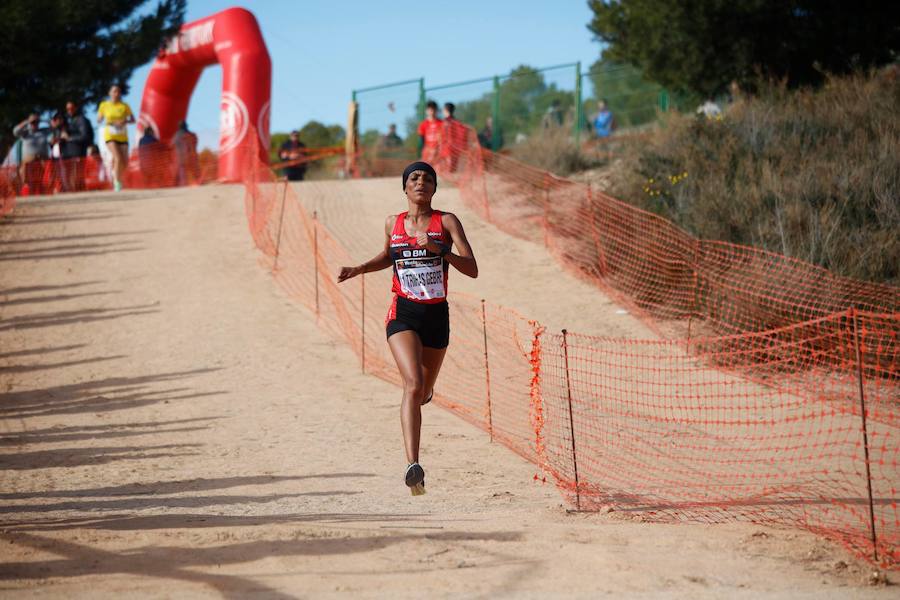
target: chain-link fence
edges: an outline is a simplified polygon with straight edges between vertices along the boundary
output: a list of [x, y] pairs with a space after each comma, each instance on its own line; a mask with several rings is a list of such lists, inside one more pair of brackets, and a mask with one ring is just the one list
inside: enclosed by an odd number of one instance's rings
[[496, 151], [511, 147], [542, 131], [553, 129], [568, 131], [577, 143], [638, 130], [654, 123], [672, 107], [670, 96], [661, 86], [645, 80], [636, 68], [626, 65], [606, 65], [583, 72], [580, 61], [543, 68], [520, 66], [506, 74], [441, 85], [427, 86], [424, 78], [354, 90], [353, 101], [357, 104], [360, 163], [363, 174], [376, 175], [396, 171], [396, 163], [418, 156], [419, 146], [418, 124], [424, 119], [426, 102], [438, 102], [438, 118], [445, 103], [455, 104], [455, 118], [476, 131], [481, 144]]

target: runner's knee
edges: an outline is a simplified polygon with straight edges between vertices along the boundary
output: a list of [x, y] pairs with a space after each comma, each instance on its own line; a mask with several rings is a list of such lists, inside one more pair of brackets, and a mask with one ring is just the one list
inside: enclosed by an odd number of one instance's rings
[[424, 398], [425, 388], [424, 381], [421, 375], [416, 376], [404, 377], [404, 391], [406, 395], [415, 398], [422, 399]]

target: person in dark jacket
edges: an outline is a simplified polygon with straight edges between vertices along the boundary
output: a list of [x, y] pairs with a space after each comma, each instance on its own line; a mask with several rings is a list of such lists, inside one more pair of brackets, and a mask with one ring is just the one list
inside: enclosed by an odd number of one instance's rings
[[61, 151], [63, 158], [80, 158], [86, 156], [87, 147], [93, 143], [94, 135], [94, 130], [88, 119], [84, 116], [76, 103], [72, 101], [67, 101], [65, 109], [65, 124], [66, 134], [63, 138], [64, 143], [62, 144]]
[[[289, 139], [282, 144], [279, 152], [279, 156], [282, 161], [291, 161], [303, 158], [304, 154], [305, 146], [300, 140], [299, 131], [291, 131]], [[283, 172], [289, 181], [298, 181], [303, 180], [307, 167], [306, 163], [300, 163], [283, 168]]]
[[138, 155], [138, 164], [143, 180], [143, 187], [159, 187], [164, 179], [163, 166], [164, 168], [164, 152], [165, 148], [156, 135], [154, 129], [150, 126], [144, 126], [143, 135], [139, 140], [137, 153]]
[[66, 159], [65, 180], [65, 189], [72, 191], [84, 189], [84, 160], [88, 147], [94, 142], [94, 131], [90, 122], [82, 113], [80, 108], [75, 102], [70, 100], [65, 105], [65, 131], [62, 136], [60, 149], [62, 158]]

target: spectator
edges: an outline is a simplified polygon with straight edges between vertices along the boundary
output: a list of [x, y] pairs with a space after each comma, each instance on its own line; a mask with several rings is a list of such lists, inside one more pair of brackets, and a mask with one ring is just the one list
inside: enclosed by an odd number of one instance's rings
[[[293, 161], [304, 158], [306, 146], [300, 141], [299, 132], [295, 130], [290, 133], [290, 137], [280, 146], [279, 156], [282, 161]], [[285, 175], [289, 181], [300, 181], [304, 179], [307, 165], [304, 161], [300, 163], [288, 166], [283, 169]]]
[[598, 103], [598, 111], [592, 120], [593, 132], [595, 136], [600, 139], [606, 138], [610, 136], [615, 128], [615, 123], [613, 115], [609, 109], [605, 99], [601, 99]]
[[543, 125], [544, 129], [550, 129], [563, 126], [563, 113], [559, 99], [554, 99], [551, 103], [546, 112], [543, 119]]
[[48, 164], [49, 170], [45, 169], [46, 187], [47, 185], [46, 193], [53, 193], [61, 189], [65, 191], [69, 191], [66, 182], [66, 166], [63, 161], [61, 149], [64, 142], [64, 137], [67, 137], [64, 118], [62, 113], [58, 112], [50, 118], [50, 135], [48, 141], [50, 148], [50, 156], [51, 160]]
[[88, 120], [82, 113], [79, 106], [73, 101], [67, 101], [65, 109], [65, 131], [62, 137], [61, 152], [62, 158], [67, 161], [66, 166], [65, 189], [72, 191], [82, 190], [84, 174], [83, 170], [84, 164], [83, 159], [86, 155], [87, 148], [92, 143], [94, 136], [93, 128]]
[[452, 103], [445, 103], [443, 110], [444, 119], [441, 140], [442, 140], [440, 153], [443, 165], [451, 172], [455, 172], [457, 168], [459, 157], [465, 149], [468, 132], [468, 128], [454, 117], [455, 105]]
[[394, 149], [402, 147], [403, 141], [396, 132], [396, 125], [390, 123], [388, 133], [381, 137], [379, 141], [380, 146], [385, 149]]
[[697, 108], [696, 113], [703, 116], [708, 119], [714, 119], [721, 116], [722, 111], [718, 104], [711, 98], [708, 98], [704, 103]]
[[17, 125], [13, 130], [13, 135], [22, 141], [21, 150], [22, 154], [19, 166], [20, 193], [36, 193], [39, 187], [41, 175], [41, 165], [40, 161], [47, 158], [49, 149], [48, 142], [51, 133], [49, 128], [40, 126], [38, 113], [31, 113], [28, 118]]
[[98, 108], [98, 124], [105, 123], [102, 132], [102, 138], [111, 155], [112, 160], [113, 182], [114, 189], [118, 191], [122, 189], [122, 183], [128, 159], [128, 138], [126, 124], [136, 122], [129, 105], [121, 100], [122, 91], [120, 86], [113, 84], [109, 90], [109, 100], [101, 102]]
[[150, 126], [146, 126], [143, 131], [143, 134], [138, 143], [138, 160], [140, 171], [142, 175], [144, 187], [155, 187], [161, 182], [161, 164], [163, 157], [163, 146], [155, 134], [154, 129]]
[[497, 136], [497, 140], [496, 147], [494, 147], [494, 138], [495, 134], [492, 117], [488, 116], [485, 120], [485, 126], [478, 134], [479, 143], [484, 147], [497, 151], [502, 147], [503, 143], [502, 133], [498, 130], [496, 134]]
[[417, 131], [420, 138], [421, 157], [423, 161], [434, 163], [438, 157], [442, 128], [442, 121], [436, 117], [437, 109], [437, 103], [433, 101], [428, 101], [426, 105], [426, 118], [420, 122]]
[[175, 135], [174, 140], [178, 170], [177, 175], [177, 185], [181, 186], [194, 184], [199, 182], [200, 175], [199, 170], [199, 160], [197, 151], [198, 139], [195, 133], [191, 132], [188, 128], [186, 121], [182, 121]]

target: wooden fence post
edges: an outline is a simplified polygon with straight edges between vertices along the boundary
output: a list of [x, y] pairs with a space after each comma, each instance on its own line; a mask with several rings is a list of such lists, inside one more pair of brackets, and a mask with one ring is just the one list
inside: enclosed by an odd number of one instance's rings
[[318, 321], [319, 313], [319, 277], [318, 270], [319, 272], [318, 233], [318, 228], [317, 211], [313, 211], [313, 223], [314, 231], [313, 242], [314, 250], [313, 254], [314, 258], [315, 299], [315, 313]]
[[275, 254], [273, 266], [273, 272], [277, 271], [277, 267], [280, 251], [280, 244], [283, 226], [283, 220], [286, 198], [286, 193], [288, 185], [288, 181], [285, 177], [283, 180], [284, 185], [283, 190], [279, 221], [276, 244]]
[[493, 442], [492, 413], [491, 400], [490, 375], [488, 353], [488, 342], [486, 324], [486, 319], [485, 300], [481, 298], [481, 311], [483, 330], [484, 352], [484, 361], [486, 381], [486, 396], [488, 423], [490, 441]]
[[361, 273], [361, 278], [361, 367], [362, 373], [365, 373], [365, 273]]

